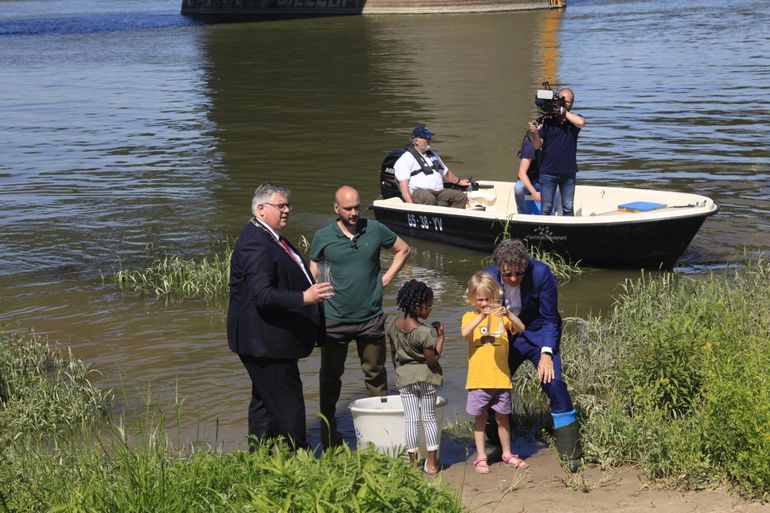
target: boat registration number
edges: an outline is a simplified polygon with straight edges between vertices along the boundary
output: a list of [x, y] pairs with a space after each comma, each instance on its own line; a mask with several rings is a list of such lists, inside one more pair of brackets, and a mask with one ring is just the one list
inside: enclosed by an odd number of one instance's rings
[[439, 217], [425, 215], [411, 214], [407, 214], [407, 223], [410, 228], [416, 228], [424, 230], [443, 231], [443, 219]]

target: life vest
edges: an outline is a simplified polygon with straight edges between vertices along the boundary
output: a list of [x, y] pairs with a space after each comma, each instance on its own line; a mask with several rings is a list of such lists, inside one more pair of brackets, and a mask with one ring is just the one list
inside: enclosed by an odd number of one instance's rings
[[421, 167], [422, 168], [411, 172], [411, 177], [421, 173], [429, 174], [442, 171], [444, 168], [441, 164], [437, 154], [429, 149], [424, 156], [417, 152], [412, 145], [408, 145], [403, 148], [390, 150], [383, 159], [380, 169], [380, 183], [381, 193], [384, 199], [392, 197], [401, 197], [401, 194], [398, 181], [395, 176], [395, 172], [394, 167], [397, 160], [406, 152], [410, 152]]

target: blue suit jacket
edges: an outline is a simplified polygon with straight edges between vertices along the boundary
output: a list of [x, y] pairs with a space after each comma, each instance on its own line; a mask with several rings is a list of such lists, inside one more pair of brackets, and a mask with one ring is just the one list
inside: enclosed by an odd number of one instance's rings
[[[536, 260], [531, 259], [520, 284], [522, 307], [519, 317], [525, 325], [525, 332], [513, 336], [512, 343], [526, 341], [540, 347], [551, 347], [555, 355], [558, 352], [562, 330], [562, 321], [558, 310], [557, 287], [557, 282], [548, 265]], [[492, 275], [503, 288], [504, 286], [500, 270], [493, 264], [482, 271]]]
[[[249, 222], [243, 229], [235, 245], [231, 259], [230, 294], [227, 321], [228, 345], [233, 352], [260, 358], [295, 359], [308, 356], [315, 345], [321, 345], [325, 339], [325, 324], [322, 304], [303, 305], [303, 292], [310, 285], [307, 278], [295, 261], [265, 228], [258, 227]], [[310, 272], [303, 261], [308, 277]]]

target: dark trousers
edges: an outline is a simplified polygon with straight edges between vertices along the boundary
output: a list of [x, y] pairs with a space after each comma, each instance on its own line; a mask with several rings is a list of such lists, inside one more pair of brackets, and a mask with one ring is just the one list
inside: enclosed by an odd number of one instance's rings
[[[553, 355], [554, 379], [548, 384], [541, 383], [542, 389], [549, 399], [551, 413], [565, 413], [573, 410], [574, 408], [572, 401], [565, 382], [562, 380], [561, 371], [561, 362], [560, 353]], [[530, 360], [536, 369], [538, 365], [541, 355], [541, 350], [539, 346], [532, 344], [522, 337], [518, 337], [510, 347], [508, 361], [512, 377], [520, 365], [526, 360]]]
[[250, 437], [255, 437], [258, 441], [283, 436], [290, 448], [307, 448], [304, 397], [297, 359], [283, 359], [261, 358], [238, 354], [250, 377], [252, 384], [252, 394], [248, 415], [248, 433]]
[[341, 378], [344, 373], [349, 342], [355, 340], [357, 351], [364, 377], [364, 382], [369, 396], [383, 396], [387, 394], [386, 351], [384, 333], [384, 324], [385, 318], [384, 314], [359, 324], [349, 324], [326, 320], [327, 341], [321, 348], [321, 364], [319, 376], [320, 411], [328, 423], [321, 421], [321, 440], [324, 447], [342, 444], [341, 435], [337, 432], [336, 413], [336, 404], [340, 398], [342, 382]]

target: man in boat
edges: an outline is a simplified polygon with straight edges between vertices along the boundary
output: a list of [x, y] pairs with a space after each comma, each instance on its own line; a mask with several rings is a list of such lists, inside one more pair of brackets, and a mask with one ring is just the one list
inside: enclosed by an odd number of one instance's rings
[[252, 381], [251, 398], [248, 413], [248, 429], [250, 448], [258, 442], [282, 436], [291, 449], [307, 447], [304, 396], [297, 359], [307, 357], [315, 346], [324, 343], [324, 311], [321, 303], [332, 296], [329, 284], [316, 284], [298, 251], [281, 234], [287, 225], [292, 207], [289, 201], [289, 190], [280, 184], [264, 183], [255, 190], [252, 200], [252, 217], [242, 230], [233, 249], [230, 265], [230, 291], [227, 318], [227, 335], [229, 348], [239, 356]]
[[584, 117], [570, 112], [574, 102], [574, 92], [570, 89], [564, 88], [556, 92], [561, 104], [558, 112], [542, 117], [542, 124], [534, 120], [528, 123], [532, 145], [535, 150], [542, 150], [542, 158], [539, 171], [540, 175], [541, 215], [550, 215], [554, 207], [554, 201], [557, 187], [561, 194], [562, 212], [563, 216], [574, 216], [574, 200], [576, 176], [578, 170], [576, 158], [577, 141], [580, 130], [586, 126]]
[[412, 143], [395, 163], [394, 168], [395, 177], [399, 184], [401, 194], [405, 202], [432, 205], [441, 205], [464, 209], [468, 200], [467, 195], [462, 191], [456, 189], [444, 187], [444, 182], [455, 184], [465, 188], [471, 184], [470, 180], [458, 178], [444, 163], [436, 152], [431, 149], [430, 144], [433, 134], [425, 124], [418, 124], [412, 132]]
[[[387, 395], [386, 351], [384, 327], [385, 315], [382, 308], [383, 290], [395, 277], [405, 262], [411, 250], [410, 246], [388, 228], [379, 222], [360, 217], [361, 206], [359, 193], [351, 186], [342, 186], [337, 190], [334, 198], [333, 209], [337, 217], [335, 221], [317, 231], [312, 240], [310, 252], [310, 270], [317, 280], [324, 282], [324, 276], [318, 276], [318, 262], [330, 263], [334, 296], [325, 303], [327, 343], [321, 348], [321, 363], [319, 375], [320, 410], [325, 419], [321, 426], [321, 441], [324, 448], [343, 444], [343, 437], [337, 430], [336, 417], [336, 404], [339, 398], [349, 343], [355, 340], [366, 387], [369, 397]], [[385, 272], [381, 275], [380, 256], [382, 247], [393, 252], [393, 261]]]
[[[499, 242], [492, 255], [493, 263], [483, 270], [496, 278], [503, 289], [504, 305], [525, 324], [525, 331], [510, 335], [509, 365], [512, 376], [525, 360], [529, 360], [536, 369], [542, 390], [548, 396], [553, 421], [556, 446], [560, 456], [570, 471], [575, 472], [581, 467], [583, 454], [576, 414], [570, 394], [561, 376], [560, 340], [562, 331], [562, 323], [558, 308], [556, 279], [547, 264], [531, 258], [523, 243], [515, 238]], [[493, 440], [496, 429], [487, 429], [488, 436]]]

